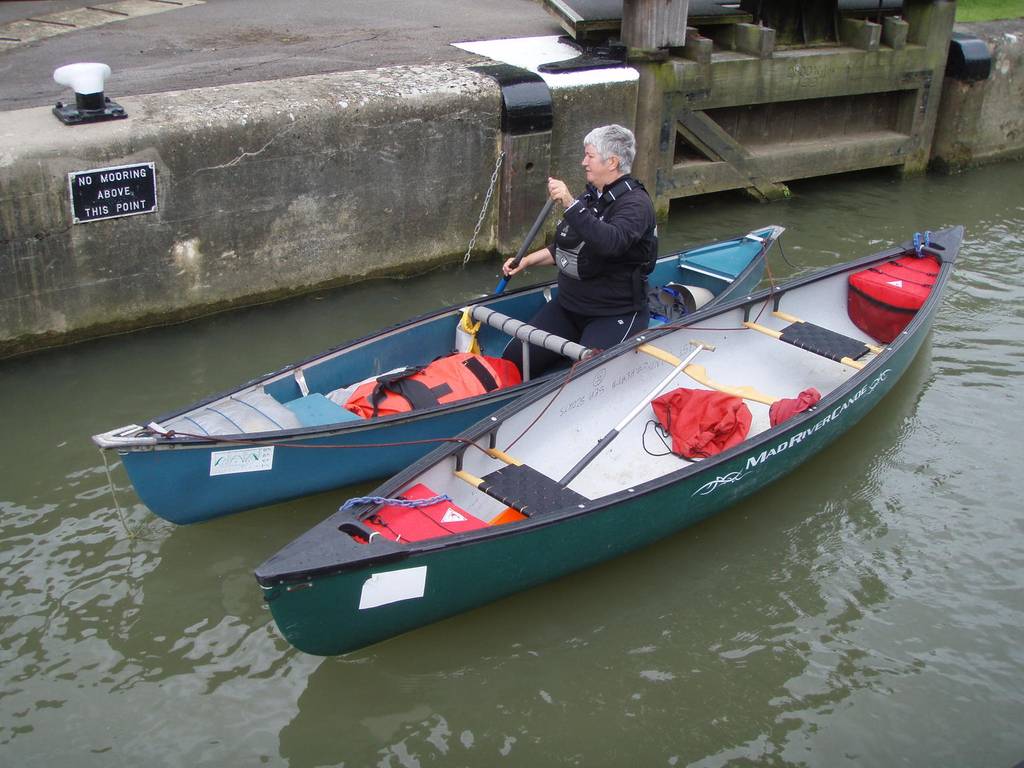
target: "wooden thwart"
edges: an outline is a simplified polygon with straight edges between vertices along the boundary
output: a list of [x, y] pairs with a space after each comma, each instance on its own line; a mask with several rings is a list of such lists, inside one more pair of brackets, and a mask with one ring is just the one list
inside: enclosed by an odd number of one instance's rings
[[[711, 379], [703, 365], [695, 364], [690, 364], [682, 370], [691, 378], [709, 388], [748, 400], [768, 405], [775, 403], [779, 398], [764, 393], [751, 386], [745, 385], [738, 386], [721, 384]], [[681, 359], [666, 351], [648, 344], [639, 345], [638, 350], [673, 365], [678, 365]]]

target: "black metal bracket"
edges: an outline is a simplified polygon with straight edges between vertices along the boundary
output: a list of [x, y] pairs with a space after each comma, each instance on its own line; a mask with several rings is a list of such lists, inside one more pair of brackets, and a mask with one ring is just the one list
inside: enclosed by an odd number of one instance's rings
[[127, 118], [127, 114], [122, 106], [101, 94], [76, 94], [76, 104], [72, 105], [58, 101], [52, 111], [61, 122], [67, 125], [73, 125]]
[[945, 75], [955, 79], [968, 82], [984, 80], [989, 77], [991, 70], [991, 55], [985, 42], [975, 37], [963, 33], [953, 32], [950, 41]]
[[597, 69], [614, 68], [626, 66], [628, 49], [623, 43], [609, 41], [602, 43], [590, 45], [582, 43], [571, 38], [563, 36], [559, 38], [560, 42], [571, 46], [580, 51], [580, 55], [571, 59], [542, 64], [538, 67], [538, 71], [548, 74], [558, 74]]
[[553, 111], [550, 90], [541, 76], [528, 70], [508, 64], [488, 64], [470, 67], [471, 70], [493, 78], [500, 86], [503, 103], [502, 118], [502, 132], [511, 135], [519, 135], [547, 131], [551, 130], [553, 123]]

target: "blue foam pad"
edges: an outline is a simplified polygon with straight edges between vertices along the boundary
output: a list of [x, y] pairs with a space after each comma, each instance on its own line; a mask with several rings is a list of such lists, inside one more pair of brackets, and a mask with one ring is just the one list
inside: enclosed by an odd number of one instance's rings
[[319, 426], [360, 419], [360, 417], [330, 400], [320, 393], [313, 393], [284, 404], [299, 419], [303, 426]]

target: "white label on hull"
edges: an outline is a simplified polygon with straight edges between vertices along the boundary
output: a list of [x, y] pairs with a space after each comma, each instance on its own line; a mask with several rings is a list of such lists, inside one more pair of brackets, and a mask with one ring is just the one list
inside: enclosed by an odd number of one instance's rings
[[264, 471], [271, 470], [273, 466], [274, 446], [259, 446], [249, 448], [233, 450], [212, 452], [210, 458], [210, 476], [226, 475], [231, 474]]
[[372, 574], [363, 584], [359, 606], [360, 610], [377, 607], [408, 599], [421, 598], [425, 594], [426, 566]]

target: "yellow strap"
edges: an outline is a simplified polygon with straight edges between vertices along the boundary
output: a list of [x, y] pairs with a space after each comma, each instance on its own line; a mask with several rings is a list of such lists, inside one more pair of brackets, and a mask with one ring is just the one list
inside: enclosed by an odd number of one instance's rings
[[468, 345], [466, 351], [473, 354], [481, 354], [481, 350], [477, 338], [477, 334], [481, 326], [481, 321], [473, 322], [470, 315], [470, 308], [465, 308], [462, 313], [457, 329], [457, 337], [460, 333], [467, 335], [470, 340]]

